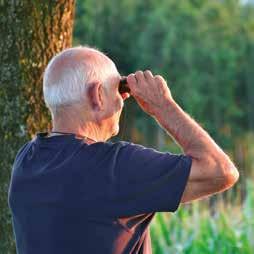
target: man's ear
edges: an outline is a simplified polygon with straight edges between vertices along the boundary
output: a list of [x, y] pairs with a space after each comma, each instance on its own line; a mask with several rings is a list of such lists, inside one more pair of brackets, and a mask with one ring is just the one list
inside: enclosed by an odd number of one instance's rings
[[103, 109], [103, 97], [102, 92], [103, 94], [102, 87], [102, 83], [98, 82], [94, 82], [90, 84], [89, 83], [88, 92], [88, 98], [91, 106], [93, 110], [97, 110], [98, 111]]

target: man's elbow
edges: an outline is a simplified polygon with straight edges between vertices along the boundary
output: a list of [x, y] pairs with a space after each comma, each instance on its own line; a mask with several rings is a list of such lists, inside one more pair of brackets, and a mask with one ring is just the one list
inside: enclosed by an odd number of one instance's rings
[[223, 166], [220, 167], [220, 170], [222, 175], [220, 183], [218, 184], [219, 192], [224, 191], [234, 186], [234, 184], [238, 181], [239, 177], [239, 173], [237, 169], [234, 164], [230, 161], [231, 162], [223, 163]]
[[229, 168], [229, 171], [230, 172], [226, 173], [225, 178], [225, 185], [227, 189], [230, 188], [238, 181], [239, 177], [239, 172], [236, 167], [232, 164]]

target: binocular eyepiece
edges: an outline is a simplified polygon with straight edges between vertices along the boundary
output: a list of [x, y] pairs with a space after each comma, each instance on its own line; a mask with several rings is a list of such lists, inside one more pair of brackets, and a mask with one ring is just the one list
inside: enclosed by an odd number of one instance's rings
[[127, 81], [127, 77], [126, 79], [125, 77], [121, 79], [119, 85], [119, 93], [126, 93], [124, 92], [130, 93], [130, 88], [126, 85], [128, 84]]

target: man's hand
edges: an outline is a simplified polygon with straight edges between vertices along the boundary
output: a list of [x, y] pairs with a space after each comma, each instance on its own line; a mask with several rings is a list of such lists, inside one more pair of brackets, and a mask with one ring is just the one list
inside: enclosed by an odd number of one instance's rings
[[150, 70], [143, 71], [145, 72], [139, 71], [135, 72], [135, 74], [131, 74], [127, 76], [127, 82], [129, 87], [131, 91], [130, 94], [135, 98], [137, 102], [144, 111], [154, 117], [157, 114], [161, 111], [164, 104], [164, 100], [172, 99], [171, 94], [166, 82], [162, 76], [158, 75], [154, 76]]

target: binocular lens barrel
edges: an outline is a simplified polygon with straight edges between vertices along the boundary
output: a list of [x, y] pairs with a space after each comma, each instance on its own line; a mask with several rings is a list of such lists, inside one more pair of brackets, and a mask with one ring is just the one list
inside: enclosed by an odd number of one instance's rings
[[127, 79], [126, 78], [122, 78], [120, 81], [119, 88], [119, 93], [126, 93], [124, 92], [130, 93], [130, 88], [127, 86], [128, 82], [127, 84]]

